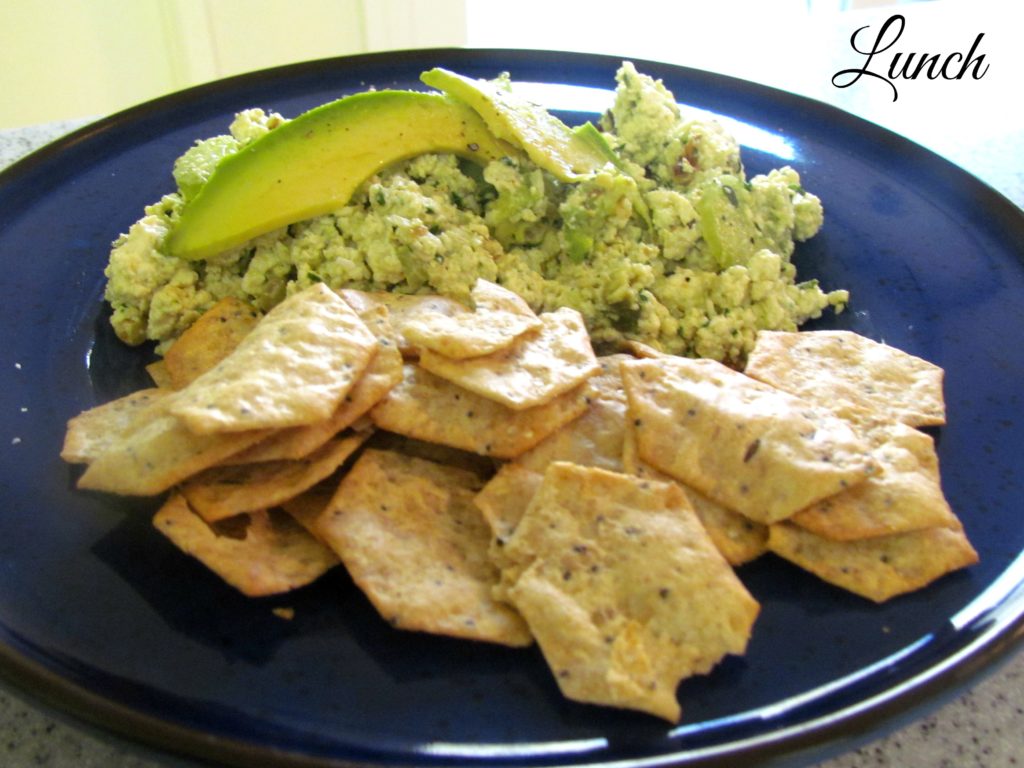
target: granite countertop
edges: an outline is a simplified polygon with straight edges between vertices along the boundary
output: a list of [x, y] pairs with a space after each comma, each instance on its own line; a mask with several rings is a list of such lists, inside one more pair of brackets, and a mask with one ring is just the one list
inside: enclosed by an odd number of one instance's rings
[[[931, 714], [865, 746], [822, 763], [820, 768], [867, 768], [871, 766], [899, 766], [903, 768], [924, 768], [980, 766], [994, 768], [1024, 764], [1024, 692], [1024, 653], [1020, 649], [967, 692], [953, 699]], [[20, 692], [0, 688], [0, 765], [10, 768], [37, 766], [54, 768], [185, 768], [195, 763], [156, 753], [48, 710]], [[990, 141], [959, 147], [959, 154], [950, 158], [990, 184], [1024, 208], [1024, 175], [1014, 163], [1006, 164], [1004, 159], [1024, 157], [1024, 135], [1019, 131], [994, 144]], [[0, 131], [0, 169], [57, 137], [88, 122], [81, 120]]]

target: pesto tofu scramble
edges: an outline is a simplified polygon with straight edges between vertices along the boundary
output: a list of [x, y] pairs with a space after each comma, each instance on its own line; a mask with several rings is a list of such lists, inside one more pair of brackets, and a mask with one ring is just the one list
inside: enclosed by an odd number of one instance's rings
[[168, 255], [163, 245], [185, 204], [197, 195], [220, 161], [288, 121], [256, 108], [237, 114], [228, 134], [197, 142], [173, 166], [177, 190], [145, 209], [145, 216], [114, 242], [107, 270], [106, 298], [112, 306], [112, 324], [119, 338], [132, 346], [152, 340], [160, 353], [217, 301], [230, 295], [266, 311], [290, 294], [320, 281], [331, 287], [418, 294], [438, 293], [465, 301], [478, 277], [517, 291], [537, 312], [568, 306], [582, 313], [595, 344], [611, 347], [625, 340], [636, 340], [673, 354], [740, 363], [752, 346], [758, 329], [791, 330], [831, 306], [839, 312], [847, 302], [846, 290], [823, 291], [814, 280], [798, 282], [791, 259], [796, 242], [813, 237], [824, 220], [820, 199], [803, 189], [797, 171], [788, 167], [746, 178], [737, 142], [717, 122], [686, 115], [665, 86], [626, 63], [619, 69], [614, 102], [597, 126], [618, 159], [573, 184], [559, 180], [522, 155], [498, 158], [480, 167], [450, 154], [424, 154], [385, 168], [366, 180], [348, 203], [330, 213], [294, 223], [208, 258], [190, 261]]

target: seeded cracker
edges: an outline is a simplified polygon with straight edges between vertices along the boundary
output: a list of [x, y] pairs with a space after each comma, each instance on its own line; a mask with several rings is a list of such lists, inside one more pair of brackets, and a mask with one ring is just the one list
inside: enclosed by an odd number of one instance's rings
[[387, 308], [390, 321], [398, 337], [399, 349], [404, 357], [413, 358], [418, 357], [418, 347], [406, 336], [405, 329], [409, 323], [416, 321], [425, 314], [450, 316], [456, 322], [466, 322], [474, 313], [465, 305], [448, 297], [436, 295], [414, 295], [379, 292], [365, 292], [352, 289], [343, 289], [340, 293], [359, 312], [361, 307], [374, 304]]
[[270, 432], [262, 430], [201, 435], [191, 431], [177, 418], [169, 413], [171, 405], [182, 393], [176, 392], [167, 395], [147, 410], [144, 419], [140, 419], [95, 457], [78, 481], [78, 487], [117, 494], [146, 496], [159, 494], [194, 474], [217, 464], [264, 439]]
[[978, 556], [961, 529], [932, 528], [887, 536], [845, 542], [826, 539], [788, 522], [771, 525], [769, 540], [770, 550], [828, 582], [879, 603], [901, 594], [921, 588], [948, 573], [978, 563]]
[[475, 497], [474, 502], [481, 512], [491, 531], [494, 541], [500, 542], [494, 554], [500, 559], [501, 549], [507, 539], [511, 536], [543, 479], [543, 470], [539, 471], [525, 467], [518, 462], [514, 461], [505, 464], [491, 477]]
[[281, 593], [309, 584], [339, 562], [335, 554], [284, 513], [276, 511], [253, 513], [240, 522], [241, 536], [234, 530], [221, 533], [192, 512], [182, 495], [172, 494], [155, 516], [153, 522], [156, 528], [184, 552], [196, 558], [230, 584], [247, 596], [255, 597]]
[[[586, 382], [588, 409], [579, 417], [512, 461], [503, 465], [474, 499], [492, 529], [491, 559], [500, 567], [504, 563], [503, 542], [510, 536], [543, 478], [544, 471], [553, 461], [567, 461], [586, 466], [597, 466], [614, 471], [622, 471], [623, 442], [626, 425], [626, 403], [617, 364], [628, 356], [615, 355], [599, 358], [600, 370]], [[502, 597], [505, 589], [503, 584], [496, 588], [495, 596]]]
[[353, 579], [387, 621], [399, 628], [520, 646], [533, 642], [519, 615], [490, 596], [499, 574], [487, 557], [489, 530], [472, 500], [481, 483], [476, 473], [392, 452], [367, 449], [344, 478], [317, 525], [323, 539], [338, 553]]
[[487, 523], [491, 535], [488, 553], [491, 561], [500, 571], [499, 581], [492, 589], [492, 596], [503, 602], [510, 602], [507, 590], [518, 574], [513, 568], [514, 562], [509, 559], [505, 550], [507, 542], [514, 532], [544, 478], [543, 472], [526, 468], [515, 462], [509, 462], [501, 467], [474, 498], [474, 503]]
[[329, 480], [318, 484], [282, 503], [279, 507], [321, 542], [323, 540], [317, 526], [318, 521], [332, 499], [337, 487], [337, 482]]
[[934, 527], [960, 528], [960, 524], [942, 491], [937, 457], [933, 439], [928, 435], [904, 424], [896, 423], [883, 429], [876, 429], [873, 435], [882, 436], [883, 442], [873, 452], [882, 470], [864, 482], [848, 490], [819, 502], [797, 513], [790, 521], [827, 538], [841, 540], [850, 540], [887, 535]]
[[428, 372], [411, 363], [405, 363], [402, 381], [369, 414], [379, 428], [420, 440], [437, 443], [496, 458], [513, 459], [583, 413], [587, 408], [586, 387], [582, 385], [540, 406], [523, 410], [515, 410], [473, 393]]
[[159, 359], [145, 366], [145, 369], [155, 387], [170, 390], [174, 388], [172, 380], [165, 363], [164, 359]]
[[140, 416], [144, 419], [148, 409], [168, 394], [167, 390], [156, 388], [146, 388], [87, 410], [69, 419], [60, 458], [70, 463], [90, 463], [139, 422]]
[[745, 516], [730, 510], [691, 488], [684, 488], [687, 497], [715, 545], [729, 563], [735, 567], [752, 561], [768, 551], [769, 526], [756, 522]]
[[861, 482], [878, 469], [867, 443], [842, 420], [795, 397], [738, 373], [716, 361], [665, 358], [627, 361], [621, 367], [635, 427], [638, 454], [641, 459], [723, 505], [758, 522], [769, 523], [784, 519], [806, 506]]
[[745, 370], [748, 375], [846, 416], [865, 410], [882, 420], [899, 421], [912, 426], [940, 425], [945, 423], [945, 406], [943, 392], [943, 370], [934, 364], [895, 348], [848, 331], [778, 332], [760, 331]]
[[174, 389], [182, 389], [200, 375], [213, 367], [234, 350], [244, 337], [248, 335], [260, 320], [260, 313], [248, 303], [234, 297], [226, 297], [202, 314], [173, 344], [164, 356], [164, 360], [171, 385]]
[[491, 354], [507, 347], [526, 332], [540, 329], [542, 323], [526, 302], [512, 291], [479, 278], [472, 288], [471, 297], [475, 308], [472, 314], [452, 313], [446, 306], [436, 310], [437, 305], [423, 304], [421, 313], [409, 315], [403, 322], [402, 333], [411, 344], [447, 358], [462, 359]]
[[756, 559], [767, 551], [768, 527], [713, 501], [701, 493], [645, 463], [636, 455], [635, 430], [630, 422], [625, 432], [623, 459], [624, 472], [662, 482], [675, 482], [683, 489], [690, 503], [715, 546], [731, 565], [738, 566]]
[[505, 548], [515, 564], [509, 597], [527, 621], [564, 695], [574, 700], [637, 709], [677, 722], [681, 713], [675, 691], [680, 679], [706, 673], [726, 655], [743, 653], [759, 608], [713, 545], [678, 486], [561, 462], [549, 466], [542, 484]]
[[289, 297], [272, 309], [230, 355], [182, 390], [171, 411], [196, 432], [207, 433], [302, 425], [328, 418], [367, 366], [377, 346], [377, 341], [351, 307], [337, 294], [321, 283]]
[[[311, 424], [278, 430], [264, 441], [233, 458], [231, 462], [252, 462], [302, 458], [318, 448], [333, 436], [354, 425], [401, 380], [403, 360], [399, 351], [397, 337], [389, 321], [387, 309], [379, 304], [354, 304], [354, 308], [368, 329], [377, 338], [377, 348], [369, 364], [329, 418]], [[349, 302], [350, 291], [342, 294]]]
[[586, 396], [588, 407], [585, 413], [516, 459], [517, 463], [542, 473], [552, 461], [569, 461], [586, 466], [598, 466], [615, 471], [622, 471], [622, 456], [627, 414], [627, 404], [619, 368], [620, 361], [628, 358], [622, 354], [598, 358], [599, 370], [586, 382]]
[[541, 315], [542, 328], [520, 336], [513, 344], [493, 354], [462, 360], [453, 360], [424, 349], [420, 356], [420, 367], [477, 394], [517, 410], [543, 405], [559, 395], [577, 387], [599, 369], [581, 314], [567, 307], [556, 311]]
[[210, 524], [243, 513], [276, 506], [305, 491], [334, 473], [368, 437], [368, 433], [353, 433], [349, 435], [332, 438], [307, 458], [214, 467], [187, 480], [180, 489], [194, 511]]
[[457, 467], [476, 474], [482, 482], [493, 474], [496, 468], [496, 461], [489, 457], [438, 443], [423, 441], [397, 434], [379, 430], [374, 433], [373, 447], [382, 450], [391, 451], [415, 458], [431, 461], [439, 464]]

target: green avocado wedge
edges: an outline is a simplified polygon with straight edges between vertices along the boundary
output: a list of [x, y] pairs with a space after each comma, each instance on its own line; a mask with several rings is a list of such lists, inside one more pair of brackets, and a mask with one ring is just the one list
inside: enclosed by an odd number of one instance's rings
[[[590, 145], [593, 150], [601, 155], [624, 174], [630, 176], [632, 175], [622, 160], [611, 147], [603, 135], [594, 124], [589, 121], [572, 129], [578, 139]], [[634, 209], [645, 223], [650, 227], [651, 223], [650, 211], [639, 190], [635, 186], [630, 198]]]
[[440, 95], [410, 91], [386, 90], [367, 92], [345, 97], [305, 112], [222, 160], [197, 194], [184, 205], [179, 218], [163, 243], [166, 254], [190, 260], [205, 259], [277, 228], [333, 211], [346, 204], [364, 181], [389, 165], [426, 153], [452, 153], [483, 165], [490, 160], [522, 154], [514, 147], [495, 137], [477, 113], [466, 105]]
[[481, 116], [495, 136], [522, 148], [534, 163], [564, 182], [573, 182], [592, 175], [610, 162], [611, 149], [606, 144], [603, 149], [596, 144], [592, 135], [581, 135], [542, 107], [520, 97], [493, 81], [473, 79], [442, 68], [435, 68], [420, 74], [421, 82], [469, 105]]

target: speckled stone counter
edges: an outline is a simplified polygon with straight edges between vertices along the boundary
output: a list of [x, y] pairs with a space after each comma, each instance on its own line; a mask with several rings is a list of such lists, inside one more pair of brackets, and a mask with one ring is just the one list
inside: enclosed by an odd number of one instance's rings
[[[1024, 651], [1018, 650], [975, 686], [923, 718], [913, 721], [887, 736], [821, 764], [820, 768], [862, 768], [892, 766], [902, 768], [999, 768], [1024, 764]], [[100, 732], [44, 708], [23, 693], [0, 687], [0, 765], [4, 768], [42, 767], [53, 768], [185, 768], [199, 764], [155, 753], [104, 732]], [[966, 147], [953, 159], [1024, 208], [1024, 174], [1017, 163], [1006, 164], [1006, 158], [1024, 158], [1024, 135], [1019, 132], [1007, 138], [1005, 144]], [[59, 136], [88, 122], [83, 120], [0, 132], [0, 169]]]

